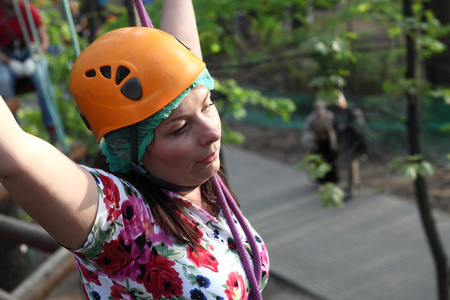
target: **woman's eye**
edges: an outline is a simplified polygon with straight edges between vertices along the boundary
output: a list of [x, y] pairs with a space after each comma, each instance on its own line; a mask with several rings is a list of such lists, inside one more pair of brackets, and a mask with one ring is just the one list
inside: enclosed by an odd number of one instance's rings
[[179, 128], [172, 132], [173, 135], [177, 136], [182, 134], [184, 130], [187, 126], [187, 123], [184, 124]]
[[202, 111], [206, 111], [212, 106], [214, 106], [214, 103], [212, 102], [208, 103], [202, 110]]

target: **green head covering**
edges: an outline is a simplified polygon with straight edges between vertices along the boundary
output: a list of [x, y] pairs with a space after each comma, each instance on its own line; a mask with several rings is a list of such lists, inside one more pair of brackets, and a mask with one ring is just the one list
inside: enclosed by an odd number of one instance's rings
[[[153, 115], [137, 123], [137, 147], [138, 161], [141, 161], [147, 147], [154, 138], [154, 130], [159, 126], [162, 121], [168, 117], [173, 109], [177, 108], [181, 102], [189, 93], [191, 89], [197, 86], [204, 86], [211, 90], [214, 88], [214, 80], [211, 76], [206, 68], [191, 85], [170, 103]], [[106, 157], [111, 171], [125, 173], [131, 170], [132, 157], [131, 152], [130, 131], [128, 127], [124, 127], [113, 131], [106, 134], [100, 145], [103, 153]]]

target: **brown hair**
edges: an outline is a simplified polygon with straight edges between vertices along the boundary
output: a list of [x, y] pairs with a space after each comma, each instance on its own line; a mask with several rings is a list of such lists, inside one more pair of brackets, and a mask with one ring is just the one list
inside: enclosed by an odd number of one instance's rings
[[[160, 187], [133, 171], [125, 173], [111, 172], [106, 161], [106, 157], [100, 152], [93, 162], [92, 167], [101, 169], [127, 181], [131, 184], [143, 195], [144, 199], [148, 204], [157, 225], [160, 226], [165, 233], [171, 236], [179, 243], [185, 243], [194, 248], [201, 247], [200, 242], [200, 235], [197, 228], [189, 221], [189, 217], [182, 202], [172, 200], [162, 191]], [[218, 174], [239, 207], [239, 202], [232, 191], [227, 181], [225, 168], [222, 162]], [[209, 196], [214, 197], [212, 178], [210, 178], [201, 186], [202, 192]], [[218, 202], [210, 202], [211, 207], [215, 215], [219, 211], [220, 207]]]

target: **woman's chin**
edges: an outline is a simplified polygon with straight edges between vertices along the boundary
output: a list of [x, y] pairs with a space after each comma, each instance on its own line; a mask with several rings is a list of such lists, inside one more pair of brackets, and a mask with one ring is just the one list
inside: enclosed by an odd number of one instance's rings
[[220, 168], [220, 160], [218, 159], [210, 165], [203, 171], [201, 176], [200, 176], [194, 181], [198, 182], [194, 185], [199, 185], [204, 183], [209, 180], [212, 176], [218, 172]]

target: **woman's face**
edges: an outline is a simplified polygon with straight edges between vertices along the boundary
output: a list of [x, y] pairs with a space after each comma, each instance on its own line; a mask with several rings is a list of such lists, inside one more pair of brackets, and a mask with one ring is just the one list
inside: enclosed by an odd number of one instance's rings
[[172, 111], [168, 118], [162, 121], [155, 131], [154, 139], [147, 149], [142, 161], [145, 167], [152, 175], [171, 183], [183, 186], [199, 185], [203, 183], [219, 170], [220, 164], [219, 156], [221, 133], [221, 121], [217, 110], [210, 98], [210, 91], [206, 88], [193, 88], [176, 109]]

